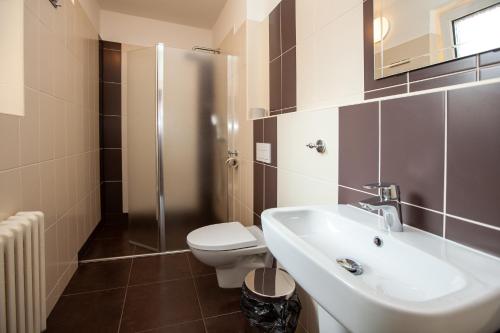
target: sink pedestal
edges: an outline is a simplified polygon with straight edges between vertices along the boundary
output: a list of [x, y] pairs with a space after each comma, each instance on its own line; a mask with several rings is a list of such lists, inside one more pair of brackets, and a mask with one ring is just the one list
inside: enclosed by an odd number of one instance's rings
[[318, 322], [318, 331], [321, 333], [349, 333], [349, 331], [317, 303], [314, 300], [314, 305], [316, 309], [317, 316]]

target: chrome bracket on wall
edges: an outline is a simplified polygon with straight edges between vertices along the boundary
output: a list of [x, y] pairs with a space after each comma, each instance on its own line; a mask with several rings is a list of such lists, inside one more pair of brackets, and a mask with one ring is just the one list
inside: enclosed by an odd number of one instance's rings
[[319, 153], [323, 153], [326, 152], [326, 144], [323, 140], [319, 139], [320, 140], [317, 140], [315, 144], [313, 143], [308, 143], [306, 146], [307, 148], [314, 149]]
[[56, 8], [63, 6], [60, 4], [60, 0], [49, 0], [49, 1], [54, 7], [54, 8], [58, 9]]

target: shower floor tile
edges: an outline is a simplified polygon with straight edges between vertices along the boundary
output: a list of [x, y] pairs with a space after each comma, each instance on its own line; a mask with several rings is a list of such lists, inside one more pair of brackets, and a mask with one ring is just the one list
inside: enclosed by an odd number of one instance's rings
[[218, 332], [245, 333], [260, 332], [250, 326], [239, 310], [240, 289], [222, 289], [218, 287], [214, 269], [199, 262], [191, 253], [175, 254], [92, 263], [80, 264], [77, 271], [49, 317], [47, 332], [103, 332], [196, 333], [214, 333]]

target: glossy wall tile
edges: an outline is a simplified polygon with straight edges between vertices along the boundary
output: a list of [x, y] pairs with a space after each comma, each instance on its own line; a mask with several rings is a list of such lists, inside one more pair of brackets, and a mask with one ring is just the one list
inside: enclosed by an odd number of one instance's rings
[[[379, 101], [340, 108], [339, 203], [355, 203], [370, 194], [358, 185], [375, 176], [380, 167], [380, 181], [400, 184], [404, 223], [495, 255], [500, 255], [500, 248], [495, 244], [500, 244], [499, 219], [496, 190], [500, 185], [500, 178], [497, 171], [500, 165], [498, 155], [500, 139], [498, 128], [500, 114], [497, 107], [500, 102], [500, 83], [491, 84]], [[381, 141], [377, 139], [379, 128]], [[380, 121], [377, 113], [380, 106]]]
[[63, 9], [55, 10], [49, 1], [24, 1], [24, 31], [25, 115], [19, 118], [0, 114], [0, 220], [23, 210], [40, 210], [45, 213], [47, 310], [50, 312], [76, 268], [77, 252], [100, 219], [99, 196], [99, 176], [97, 172], [99, 163], [98, 129], [98, 34], [87, 14], [78, 1], [63, 1]]

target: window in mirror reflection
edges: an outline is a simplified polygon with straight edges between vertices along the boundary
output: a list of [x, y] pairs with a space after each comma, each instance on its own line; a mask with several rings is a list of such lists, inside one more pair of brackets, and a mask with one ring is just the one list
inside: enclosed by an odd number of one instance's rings
[[453, 21], [453, 28], [454, 40], [456, 47], [456, 57], [462, 57], [478, 53], [492, 49], [500, 45], [500, 4], [496, 4]]

